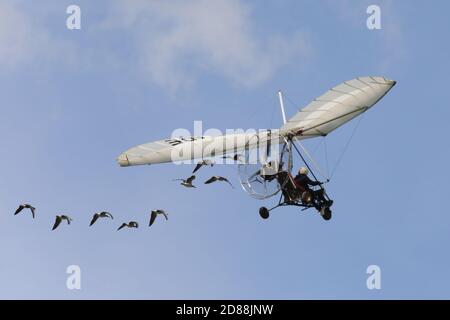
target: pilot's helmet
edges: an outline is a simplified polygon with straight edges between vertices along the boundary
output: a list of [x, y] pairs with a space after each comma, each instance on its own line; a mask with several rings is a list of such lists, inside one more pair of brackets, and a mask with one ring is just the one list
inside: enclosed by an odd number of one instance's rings
[[310, 172], [309, 171], [306, 167], [301, 167], [299, 171], [299, 174], [306, 175]]

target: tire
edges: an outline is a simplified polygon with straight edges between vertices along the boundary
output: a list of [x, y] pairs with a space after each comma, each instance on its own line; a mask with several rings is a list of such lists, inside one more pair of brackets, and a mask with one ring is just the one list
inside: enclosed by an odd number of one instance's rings
[[269, 210], [265, 207], [261, 207], [259, 210], [259, 215], [260, 215], [263, 220], [264, 218], [264, 220], [269, 218]]
[[320, 213], [322, 217], [325, 221], [329, 221], [332, 217], [332, 212], [329, 207], [323, 207], [320, 212]]

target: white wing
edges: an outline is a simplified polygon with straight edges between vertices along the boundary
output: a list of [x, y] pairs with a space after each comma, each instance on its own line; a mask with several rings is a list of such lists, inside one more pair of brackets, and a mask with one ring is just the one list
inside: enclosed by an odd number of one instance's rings
[[377, 102], [395, 85], [395, 81], [390, 80], [380, 77], [362, 77], [342, 83], [315, 100], [295, 115], [279, 130], [271, 130], [256, 132], [231, 134], [220, 136], [212, 136], [181, 138], [174, 138], [147, 143], [131, 148], [120, 155], [117, 160], [120, 166], [129, 166], [173, 162], [213, 157], [257, 147], [265, 144], [269, 141], [273, 144], [283, 142], [283, 137], [290, 134], [296, 136], [300, 139], [310, 137], [325, 135], [365, 111]]
[[396, 83], [395, 81], [386, 79], [382, 77], [362, 77], [347, 81], [331, 89], [295, 114], [280, 130], [281, 134], [290, 134], [304, 138], [327, 135], [329, 133], [367, 110], [379, 101]]
[[280, 139], [278, 130], [267, 130], [267, 131], [244, 133], [231, 134], [220, 136], [212, 136], [181, 138], [174, 138], [147, 143], [131, 148], [120, 155], [117, 160], [120, 166], [129, 166], [172, 162], [176, 162], [194, 159], [213, 157], [243, 150], [246, 148], [253, 148], [265, 143], [269, 140], [273, 143], [279, 143]]

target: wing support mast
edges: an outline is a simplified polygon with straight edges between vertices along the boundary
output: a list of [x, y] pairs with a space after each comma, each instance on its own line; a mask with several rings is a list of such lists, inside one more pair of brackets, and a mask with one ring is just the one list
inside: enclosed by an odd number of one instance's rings
[[280, 105], [283, 121], [283, 124], [287, 124], [285, 123], [287, 122], [286, 117], [284, 105], [283, 96], [281, 91], [278, 91], [278, 94]]
[[[301, 148], [312, 162], [313, 166], [319, 171], [322, 176], [329, 180], [329, 179], [328, 175], [325, 175], [318, 164], [299, 140], [297, 140], [294, 136], [289, 139], [290, 143], [290, 148], [292, 148], [292, 144], [296, 150], [300, 155], [304, 162], [310, 170], [312, 174], [312, 172], [302, 155], [295, 145], [294, 140], [296, 140], [299, 144]], [[280, 105], [283, 121], [284, 125], [287, 122], [286, 117], [284, 105], [283, 95], [281, 91], [281, 89], [278, 93], [278, 94]], [[336, 119], [334, 119], [330, 121], [334, 121]], [[309, 128], [308, 130], [309, 130], [313, 128]], [[317, 180], [315, 176], [313, 177]], [[316, 125], [314, 128], [317, 127]]]

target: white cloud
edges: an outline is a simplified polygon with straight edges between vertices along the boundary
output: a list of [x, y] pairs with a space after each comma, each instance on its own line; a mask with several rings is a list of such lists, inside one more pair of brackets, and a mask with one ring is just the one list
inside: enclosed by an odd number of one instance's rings
[[[0, 0], [0, 67], [4, 70], [14, 70], [37, 62], [46, 67], [60, 62], [66, 65], [87, 66], [107, 61], [117, 62], [126, 57], [127, 68], [134, 65], [156, 84], [173, 93], [191, 86], [199, 77], [211, 75], [224, 78], [236, 85], [249, 86], [256, 86], [269, 79], [279, 70], [293, 61], [297, 62], [304, 58], [309, 49], [302, 32], [294, 31], [289, 35], [265, 34], [258, 32], [249, 6], [238, 0], [173, 0], [169, 1], [157, 0], [136, 0], [132, 1], [116, 0], [112, 9], [106, 13], [106, 18], [101, 25], [104, 32], [113, 32], [119, 30], [127, 36], [131, 45], [131, 54], [125, 57], [115, 53], [100, 43], [94, 48], [83, 48], [82, 52], [72, 38], [62, 38], [60, 30], [49, 29], [45, 23], [49, 17], [39, 14], [35, 17], [23, 8], [19, 2]], [[63, 9], [59, 15], [51, 14], [52, 19], [65, 19], [65, 13]], [[96, 27], [91, 24], [89, 28], [85, 27], [81, 32], [92, 32]], [[99, 37], [105, 36], [100, 32], [92, 35]]]
[[389, 0], [383, 1], [384, 23], [382, 19], [383, 27], [382, 33], [383, 39], [383, 56], [384, 58], [381, 63], [380, 67], [383, 72], [388, 72], [394, 66], [400, 62], [405, 61], [408, 57], [407, 44], [406, 44], [401, 20], [398, 14], [393, 1]]
[[10, 2], [4, 1], [0, 1], [0, 66], [5, 67], [12, 67], [16, 65], [30, 60], [30, 58], [34, 55], [36, 48], [36, 39], [33, 33], [33, 27], [28, 18], [16, 7]]
[[[62, 39], [56, 39], [49, 29], [44, 27], [41, 17], [35, 17], [22, 8], [20, 4], [5, 0], [0, 0], [0, 67], [5, 71], [14, 71], [19, 68], [38, 62], [45, 66], [54, 65], [56, 61], [68, 64], [75, 62], [73, 54], [73, 45]], [[62, 15], [63, 19], [66, 16]]]
[[110, 15], [104, 26], [111, 28], [123, 28], [131, 31], [142, 68], [155, 83], [171, 91], [176, 91], [193, 83], [201, 72], [210, 73], [224, 77], [239, 85], [255, 86], [269, 79], [277, 70], [295, 60], [301, 59], [308, 47], [301, 32], [295, 32], [289, 36], [271, 35], [260, 35], [255, 32], [249, 7], [238, 0], [146, 1], [142, 0], [132, 1], [116, 1], [115, 14]]

